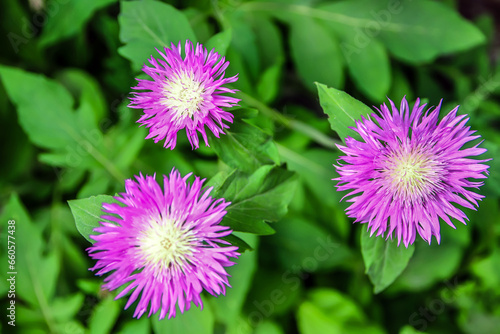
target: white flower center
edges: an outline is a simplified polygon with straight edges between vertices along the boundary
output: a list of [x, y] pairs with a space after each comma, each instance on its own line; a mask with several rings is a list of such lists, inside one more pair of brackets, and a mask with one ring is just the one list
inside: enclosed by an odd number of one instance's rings
[[192, 255], [193, 251], [193, 242], [196, 238], [191, 230], [184, 230], [174, 221], [165, 219], [160, 221], [151, 220], [147, 229], [141, 231], [137, 238], [138, 240], [139, 251], [145, 261], [145, 265], [150, 265], [155, 267], [155, 273], [158, 274], [164, 270], [173, 266], [180, 268], [186, 263], [188, 256]]
[[205, 90], [205, 85], [201, 82], [194, 80], [194, 73], [184, 73], [184, 72], [179, 75], [171, 78], [167, 81], [163, 89], [164, 97], [161, 102], [164, 105], [173, 111], [176, 119], [183, 119], [187, 117], [192, 118], [194, 114], [200, 110], [200, 105], [204, 99], [203, 94]]
[[408, 200], [413, 201], [424, 198], [442, 187], [441, 182], [444, 171], [439, 162], [435, 160], [432, 154], [427, 153], [420, 148], [407, 150], [403, 148], [400, 151], [389, 154], [383, 163], [384, 167], [381, 171], [385, 176], [384, 178], [390, 190], [395, 197], [401, 200]]

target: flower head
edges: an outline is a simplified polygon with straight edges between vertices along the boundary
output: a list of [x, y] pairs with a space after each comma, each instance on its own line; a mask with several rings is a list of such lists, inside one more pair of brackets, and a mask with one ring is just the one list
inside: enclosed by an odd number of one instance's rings
[[125, 308], [127, 308], [141, 295], [133, 317], [140, 318], [150, 306], [148, 317], [161, 310], [159, 318], [163, 319], [167, 313], [169, 318], [175, 316], [177, 305], [182, 313], [190, 308], [192, 301], [197, 306], [203, 306], [200, 295], [203, 289], [214, 295], [225, 294], [225, 285], [229, 286], [227, 273], [223, 267], [234, 265], [227, 257], [238, 257], [237, 247], [233, 246], [221, 247], [220, 244], [230, 244], [220, 238], [230, 234], [232, 230], [219, 224], [226, 213], [225, 208], [230, 204], [222, 199], [214, 200], [209, 195], [212, 188], [207, 189], [201, 194], [204, 181], [196, 177], [192, 185], [186, 182], [191, 173], [182, 178], [177, 170], [172, 170], [169, 177], [164, 176], [164, 191], [160, 187], [153, 176], [137, 176], [135, 181], [131, 179], [125, 181], [126, 192], [115, 198], [123, 204], [113, 203], [103, 204], [103, 210], [111, 214], [102, 217], [113, 222], [103, 222], [94, 231], [101, 234], [90, 236], [96, 241], [88, 250], [91, 257], [98, 261], [91, 270], [97, 270], [97, 275], [110, 274], [104, 280], [103, 288], [113, 290], [126, 285], [116, 298], [120, 298], [133, 290]]
[[425, 104], [421, 106], [418, 98], [411, 111], [404, 97], [399, 110], [390, 100], [392, 112], [384, 103], [379, 111], [381, 115], [371, 115], [368, 119], [362, 118], [353, 129], [360, 135], [363, 141], [347, 137], [345, 146], [337, 146], [346, 156], [339, 157], [339, 166], [335, 166], [340, 176], [336, 178], [338, 191], [351, 190], [345, 197], [350, 197], [347, 201], [352, 203], [346, 210], [349, 217], [355, 218], [355, 222], [367, 223], [372, 235], [384, 235], [388, 228], [387, 239], [394, 231], [400, 244], [402, 238], [406, 247], [414, 242], [417, 233], [430, 244], [433, 234], [440, 243], [440, 231], [439, 218], [455, 228], [450, 219], [452, 217], [465, 224], [466, 214], [452, 204], [456, 204], [474, 210], [478, 200], [484, 197], [466, 188], [479, 189], [483, 182], [472, 181], [468, 179], [486, 179], [488, 166], [481, 163], [489, 160], [475, 160], [466, 157], [482, 155], [487, 149], [477, 147], [480, 143], [469, 148], [461, 149], [464, 144], [480, 137], [466, 125], [468, 118], [464, 115], [457, 115], [458, 106], [449, 112], [442, 120], [438, 121], [441, 104], [424, 112]]
[[181, 42], [176, 46], [172, 43], [170, 48], [164, 48], [164, 52], [158, 51], [162, 59], [157, 59], [152, 56], [149, 62], [153, 67], [144, 65], [143, 70], [154, 81], [138, 79], [138, 85], [132, 88], [141, 91], [132, 93], [130, 107], [145, 110], [138, 122], [150, 129], [146, 139], [153, 138], [156, 143], [165, 139], [164, 147], [175, 149], [178, 131], [185, 128], [189, 142], [195, 148], [199, 147], [198, 131], [208, 147], [208, 142], [205, 130], [205, 124], [218, 139], [224, 128], [230, 128], [223, 121], [232, 123], [233, 117], [231, 113], [220, 109], [224, 107], [233, 107], [240, 99], [223, 95], [223, 93], [232, 93], [236, 91], [222, 86], [237, 81], [237, 75], [224, 79], [225, 71], [229, 64], [226, 60], [213, 50], [209, 53], [201, 44], [197, 44], [195, 49], [191, 41], [187, 40], [184, 48], [185, 58], [181, 56]]

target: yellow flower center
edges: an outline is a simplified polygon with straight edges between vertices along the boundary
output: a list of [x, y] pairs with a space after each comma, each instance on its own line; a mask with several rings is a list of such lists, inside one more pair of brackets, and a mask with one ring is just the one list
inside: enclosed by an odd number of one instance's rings
[[394, 196], [401, 200], [408, 200], [412, 201], [424, 198], [441, 187], [440, 182], [443, 169], [433, 156], [418, 148], [410, 150], [403, 148], [400, 151], [389, 154], [384, 161], [384, 167], [381, 171], [385, 176], [386, 183]]
[[161, 103], [173, 111], [176, 119], [192, 118], [194, 114], [200, 110], [200, 104], [204, 101], [203, 94], [205, 90], [205, 85], [201, 82], [194, 80], [194, 73], [186, 73], [182, 73], [169, 79], [163, 89], [164, 97], [161, 101]]
[[188, 257], [193, 254], [193, 243], [196, 239], [192, 231], [183, 229], [175, 221], [164, 219], [159, 221], [153, 220], [149, 221], [149, 226], [137, 235], [139, 251], [144, 261], [145, 266], [154, 266], [156, 275], [160, 273], [164, 270], [173, 266], [181, 268], [186, 262]]

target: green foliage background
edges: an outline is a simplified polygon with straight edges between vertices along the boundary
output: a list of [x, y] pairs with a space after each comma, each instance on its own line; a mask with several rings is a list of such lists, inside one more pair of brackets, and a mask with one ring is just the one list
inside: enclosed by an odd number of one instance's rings
[[[0, 282], [1, 330], [5, 333], [255, 333], [261, 334], [298, 333], [495, 333], [500, 326], [499, 169], [500, 70], [497, 64], [498, 44], [498, 11], [476, 11], [457, 1], [313, 0], [209, 0], [164, 1], [68, 0], [27, 1], [3, 0], [0, 4], [2, 46], [0, 52], [1, 179]], [[410, 102], [419, 97], [436, 106], [442, 98], [444, 112], [460, 104], [460, 113], [470, 115], [470, 126], [481, 134], [491, 162], [490, 176], [481, 192], [486, 195], [477, 212], [466, 211], [471, 221], [467, 227], [456, 221], [456, 230], [442, 224], [442, 244], [418, 241], [407, 250], [381, 238], [369, 238], [362, 225], [353, 225], [343, 212], [347, 205], [334, 188], [335, 163], [339, 153], [334, 144], [355, 133], [349, 129], [360, 116], [370, 113], [368, 106], [379, 106], [388, 97], [398, 103], [404, 95]], [[208, 179], [216, 194], [233, 202], [223, 223], [237, 231], [229, 239], [246, 251], [228, 271], [232, 275], [226, 296], [204, 295], [204, 310], [192, 309], [169, 320], [157, 321], [157, 317], [132, 319], [133, 308], [124, 311], [124, 300], [113, 301], [116, 292], [101, 291], [102, 277], [96, 277], [87, 269], [94, 266], [84, 250], [91, 244], [85, 239], [99, 221], [101, 203], [123, 189], [125, 179], [139, 173], [166, 175], [174, 166], [184, 174], [191, 172]], [[140, 111], [127, 108], [128, 95], [143, 64], [158, 48], [189, 39], [215, 49], [231, 62], [226, 75], [240, 74], [235, 86], [242, 106], [234, 109], [235, 122], [220, 140], [210, 137], [210, 146], [193, 151], [182, 132], [173, 152], [144, 139], [147, 131], [136, 124]], [[16, 219], [16, 328], [7, 324], [8, 286], [7, 220]]]

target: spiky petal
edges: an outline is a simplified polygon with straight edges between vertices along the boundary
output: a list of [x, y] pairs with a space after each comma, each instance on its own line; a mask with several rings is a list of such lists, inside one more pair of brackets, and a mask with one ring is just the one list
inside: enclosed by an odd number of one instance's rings
[[367, 223], [372, 235], [392, 237], [394, 231], [400, 245], [401, 239], [406, 247], [414, 242], [417, 233], [430, 244], [433, 235], [440, 243], [440, 218], [455, 229], [450, 216], [465, 224], [466, 214], [452, 204], [475, 210], [482, 196], [467, 188], [478, 189], [483, 183], [469, 179], [486, 179], [488, 166], [482, 163], [491, 159], [479, 160], [467, 158], [485, 153], [486, 149], [478, 147], [480, 143], [469, 148], [461, 149], [463, 145], [479, 138], [466, 124], [468, 120], [465, 115], [457, 115], [458, 106], [452, 110], [440, 121], [438, 120], [441, 104], [424, 112], [426, 104], [421, 105], [418, 98], [411, 111], [404, 97], [399, 109], [390, 100], [390, 108], [384, 103], [379, 110], [380, 116], [373, 114], [356, 122], [353, 128], [361, 137], [362, 141], [347, 137], [345, 146], [338, 145], [339, 149], [347, 155], [339, 157], [336, 168], [340, 176], [336, 186], [338, 191], [351, 190], [346, 196], [351, 204], [346, 211], [349, 217], [355, 218], [355, 222]]
[[91, 257], [98, 261], [92, 269], [98, 275], [110, 274], [104, 279], [103, 289], [112, 290], [125, 286], [116, 298], [120, 298], [132, 291], [125, 308], [129, 307], [141, 294], [133, 317], [141, 317], [149, 309], [148, 317], [160, 310], [159, 318], [163, 319], [166, 315], [170, 318], [175, 316], [177, 307], [183, 312], [189, 309], [192, 301], [197, 306], [203, 306], [200, 295], [203, 289], [214, 295], [225, 294], [225, 286], [229, 286], [227, 273], [224, 268], [235, 264], [227, 258], [239, 256], [236, 246], [220, 247], [229, 243], [221, 239], [233, 232], [227, 227], [219, 224], [226, 213], [225, 209], [230, 203], [222, 199], [214, 200], [209, 195], [212, 188], [202, 191], [203, 180], [196, 177], [192, 185], [186, 181], [191, 174], [181, 177], [179, 172], [173, 169], [169, 177], [163, 176], [164, 190], [157, 183], [154, 176], [136, 176], [136, 181], [129, 179], [125, 182], [126, 192], [114, 198], [123, 204], [113, 203], [103, 204], [103, 209], [111, 215], [102, 216], [108, 222], [101, 222], [101, 226], [93, 230], [99, 234], [90, 236], [96, 241], [88, 250]]
[[172, 42], [171, 48], [164, 48], [164, 53], [157, 49], [161, 58], [157, 59], [151, 55], [149, 62], [153, 67], [144, 65], [143, 71], [154, 80], [148, 80], [138, 79], [138, 85], [132, 88], [140, 92], [133, 92], [129, 107], [143, 109], [144, 113], [138, 122], [150, 129], [146, 139], [152, 138], [156, 143], [164, 139], [164, 147], [174, 149], [176, 145], [178, 131], [185, 129], [189, 141], [193, 148], [199, 148], [198, 131], [208, 147], [208, 142], [205, 125], [218, 139], [225, 128], [230, 128], [224, 121], [232, 123], [233, 115], [221, 108], [235, 106], [240, 99], [223, 95], [225, 93], [235, 93], [235, 91], [222, 85], [237, 81], [237, 75], [232, 77], [224, 78], [225, 72], [230, 63], [213, 50], [209, 52], [201, 44], [193, 45], [191, 41], [187, 40], [184, 48], [185, 58], [181, 54], [182, 50], [180, 41], [176, 47]]

